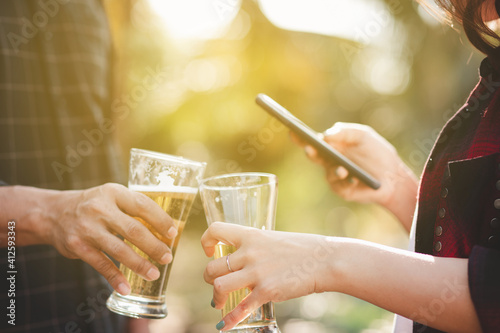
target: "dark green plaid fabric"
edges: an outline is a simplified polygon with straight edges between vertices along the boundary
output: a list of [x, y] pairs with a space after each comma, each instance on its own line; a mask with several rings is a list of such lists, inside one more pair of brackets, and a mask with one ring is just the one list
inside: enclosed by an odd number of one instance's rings
[[[112, 44], [104, 8], [99, 0], [5, 0], [0, 2], [0, 179], [2, 184], [33, 186], [54, 189], [82, 189], [112, 181], [123, 182], [123, 174], [111, 140], [114, 128], [111, 121], [112, 89]], [[123, 317], [112, 314], [105, 307], [104, 302], [111, 291], [106, 281], [88, 265], [78, 260], [70, 260], [63, 257], [51, 246], [31, 246], [16, 248], [16, 326], [9, 325], [5, 316], [0, 321], [0, 332], [122, 332], [125, 321]], [[7, 295], [7, 250], [1, 248], [1, 275], [0, 307], [5, 310], [10, 299]]]

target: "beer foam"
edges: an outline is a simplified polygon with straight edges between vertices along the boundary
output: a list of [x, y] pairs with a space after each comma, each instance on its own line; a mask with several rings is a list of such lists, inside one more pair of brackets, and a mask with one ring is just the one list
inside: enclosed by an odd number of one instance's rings
[[185, 186], [176, 186], [172, 185], [168, 186], [154, 185], [129, 185], [128, 188], [133, 191], [140, 192], [161, 192], [176, 193], [197, 194], [198, 188], [191, 187]]
[[156, 176], [156, 180], [159, 181], [157, 185], [129, 185], [129, 189], [134, 191], [141, 192], [160, 192], [179, 193], [196, 194], [199, 188], [184, 186], [180, 186], [174, 185], [175, 179], [170, 176], [170, 170], [166, 170], [161, 172]]

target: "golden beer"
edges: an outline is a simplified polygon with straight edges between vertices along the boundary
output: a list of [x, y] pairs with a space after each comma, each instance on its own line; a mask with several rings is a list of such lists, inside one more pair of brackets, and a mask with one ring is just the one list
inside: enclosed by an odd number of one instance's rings
[[[168, 191], [149, 191], [142, 186], [131, 186], [130, 189], [144, 194], [156, 202], [174, 221], [177, 227], [178, 231], [177, 235], [174, 240], [166, 238], [160, 234], [151, 226], [143, 220], [136, 217], [143, 224], [159, 239], [171, 248], [173, 257], [175, 257], [175, 252], [189, 213], [197, 192], [196, 188], [183, 187], [173, 188]], [[120, 264], [120, 270], [125, 276], [130, 284], [131, 288], [130, 296], [135, 296], [149, 298], [153, 300], [163, 301], [165, 296], [166, 287], [172, 264], [163, 265], [158, 263], [130, 242], [126, 240], [125, 241], [135, 252], [155, 265], [160, 270], [160, 277], [154, 281], [147, 281], [124, 265]]]
[[[268, 302], [253, 312], [244, 320], [239, 323], [236, 327], [256, 327], [268, 325], [271, 322], [275, 322], [273, 302]], [[222, 310], [222, 316], [224, 317], [236, 307], [250, 292], [249, 288], [245, 288], [230, 293], [226, 302]], [[218, 243], [215, 248], [214, 259], [222, 258], [236, 251], [236, 247], [220, 243]]]
[[[190, 160], [180, 157], [147, 150], [132, 148], [130, 152], [128, 186], [129, 190], [142, 193], [151, 199], [170, 215], [177, 227], [177, 236], [173, 239], [169, 239], [163, 236], [145, 220], [135, 217], [139, 221], [145, 226], [160, 240], [171, 248], [173, 258], [175, 258], [176, 249], [194, 200], [197, 194], [199, 185], [207, 163]], [[160, 273], [159, 279], [149, 282], [138, 275], [122, 264], [120, 266], [120, 270], [128, 280], [131, 288], [130, 294], [122, 295], [114, 290], [105, 303], [107, 308], [113, 312], [131, 317], [158, 319], [166, 317], [168, 313], [165, 300], [166, 288], [172, 264], [164, 265], [159, 264], [134, 245], [135, 239], [123, 240], [138, 254], [149, 261], [157, 267]]]

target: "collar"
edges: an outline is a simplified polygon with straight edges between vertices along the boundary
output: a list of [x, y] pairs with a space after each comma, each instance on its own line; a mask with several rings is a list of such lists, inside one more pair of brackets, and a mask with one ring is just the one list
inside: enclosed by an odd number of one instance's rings
[[480, 65], [479, 69], [479, 73], [481, 77], [485, 78], [490, 77], [492, 76], [494, 80], [499, 80], [500, 78], [500, 49], [497, 49], [495, 53], [490, 55], [483, 59]]

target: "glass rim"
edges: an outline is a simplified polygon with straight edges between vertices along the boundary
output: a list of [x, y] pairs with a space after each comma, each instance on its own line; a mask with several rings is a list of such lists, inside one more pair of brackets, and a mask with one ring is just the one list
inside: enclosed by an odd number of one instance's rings
[[154, 151], [144, 149], [134, 148], [130, 148], [130, 154], [134, 153], [138, 153], [144, 156], [150, 157], [166, 161], [170, 161], [177, 162], [182, 164], [195, 166], [200, 167], [204, 167], [208, 164], [205, 162], [195, 161], [183, 157]]
[[214, 180], [225, 179], [236, 177], [240, 177], [245, 176], [245, 177], [252, 176], [265, 177], [269, 179], [266, 183], [247, 185], [250, 187], [257, 187], [266, 186], [272, 184], [278, 184], [278, 178], [275, 174], [260, 172], [239, 172], [237, 173], [233, 173], [218, 175], [206, 178], [201, 180], [200, 186], [200, 190], [203, 188], [211, 189], [226, 188], [230, 188], [247, 186], [243, 185], [236, 186], [224, 185], [207, 185], [207, 182]]

